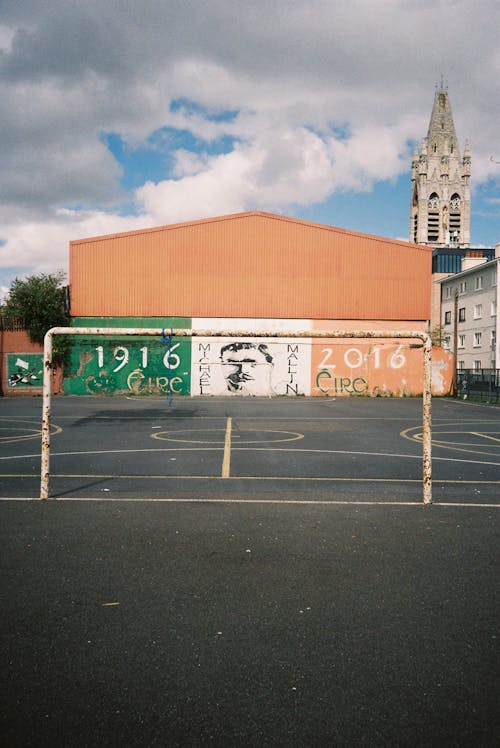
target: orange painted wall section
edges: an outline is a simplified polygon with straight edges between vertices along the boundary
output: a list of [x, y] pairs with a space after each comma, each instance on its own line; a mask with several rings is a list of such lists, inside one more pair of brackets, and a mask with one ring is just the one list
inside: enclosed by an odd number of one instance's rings
[[253, 212], [139, 231], [70, 242], [70, 271], [71, 315], [76, 316], [154, 316], [337, 319], [427, 320], [430, 315], [431, 250], [418, 245], [366, 235], [260, 212]]
[[[398, 397], [420, 395], [423, 388], [423, 355], [419, 340], [399, 339], [325, 339], [313, 340], [311, 354], [311, 395], [347, 396], [351, 395], [390, 396]], [[362, 327], [367, 330], [394, 331], [426, 331], [426, 324], [418, 321], [396, 321], [372, 320], [368, 323], [360, 324], [356, 321], [324, 320], [311, 323], [313, 331], [342, 330], [353, 331]], [[438, 396], [447, 395], [451, 391], [454, 362], [452, 353], [438, 347], [432, 347], [432, 394]]]
[[[311, 396], [327, 395], [332, 397], [359, 395], [391, 397], [403, 397], [423, 394], [423, 356], [422, 349], [413, 348], [411, 341], [395, 340], [352, 340], [348, 343], [325, 339], [313, 342], [311, 354]], [[453, 355], [441, 348], [434, 347], [432, 351], [432, 392], [436, 397], [450, 394], [453, 372]]]

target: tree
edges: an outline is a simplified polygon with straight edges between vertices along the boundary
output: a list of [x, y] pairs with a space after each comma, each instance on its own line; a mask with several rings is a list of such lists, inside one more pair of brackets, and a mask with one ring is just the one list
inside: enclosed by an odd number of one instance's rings
[[446, 333], [442, 325], [438, 324], [430, 331], [432, 345], [441, 347], [442, 346], [447, 347], [450, 339], [450, 334]]
[[68, 326], [68, 315], [65, 302], [66, 290], [63, 284], [65, 277], [63, 271], [52, 274], [37, 274], [23, 279], [15, 278], [11, 286], [9, 294], [2, 307], [2, 313], [5, 317], [16, 318], [23, 321], [31, 341], [43, 344], [44, 334], [53, 326]]

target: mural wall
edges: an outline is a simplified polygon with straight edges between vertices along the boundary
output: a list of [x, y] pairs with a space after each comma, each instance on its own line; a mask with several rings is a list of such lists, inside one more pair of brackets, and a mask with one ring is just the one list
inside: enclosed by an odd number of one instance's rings
[[[421, 393], [423, 365], [422, 352], [417, 341], [407, 342], [384, 340], [368, 342], [362, 339], [346, 342], [333, 339], [312, 343], [311, 395], [347, 396], [352, 395], [385, 396], [410, 396]], [[445, 395], [450, 391], [453, 360], [452, 355], [440, 348], [433, 348], [432, 386], [434, 395]]]
[[192, 338], [191, 395], [257, 395], [261, 396], [282, 395], [310, 395], [310, 366], [311, 348], [310, 341], [299, 342], [295, 339], [281, 339], [277, 341], [264, 338]]
[[93, 336], [69, 338], [70, 346], [64, 374], [64, 393], [76, 395], [100, 394], [159, 395], [190, 395], [191, 338], [174, 338], [169, 331], [174, 328], [185, 328], [190, 326], [190, 321], [183, 318], [172, 318], [166, 319], [151, 318], [75, 318], [72, 326], [85, 327], [147, 327], [163, 329], [163, 334], [158, 337], [123, 337]]
[[6, 357], [7, 373], [7, 388], [8, 392], [14, 390], [18, 391], [23, 390], [31, 390], [43, 387], [43, 354], [27, 353], [7, 353]]
[[165, 340], [148, 337], [133, 339], [129, 337], [112, 340], [104, 336], [100, 338], [73, 339], [68, 365], [65, 369], [64, 390], [66, 394], [129, 394], [140, 395], [165, 394], [188, 395], [190, 391], [190, 371], [191, 341], [187, 338], [174, 339], [166, 335]]
[[[422, 353], [417, 341], [403, 342], [396, 340], [349, 340], [301, 338], [282, 338], [231, 336], [231, 330], [282, 332], [312, 329], [312, 323], [306, 320], [234, 320], [134, 318], [132, 326], [130, 318], [76, 319], [74, 326], [155, 327], [164, 330], [158, 338], [90, 336], [72, 340], [64, 378], [64, 393], [69, 394], [188, 395], [195, 396], [245, 395], [254, 396], [408, 396], [420, 394], [422, 389]], [[443, 396], [450, 391], [452, 373], [452, 355], [436, 347], [433, 351], [433, 394]], [[220, 337], [175, 337], [168, 331], [175, 328], [221, 331], [228, 334]]]
[[[0, 394], [11, 396], [36, 396], [41, 395], [43, 388], [43, 346], [30, 340], [27, 331], [18, 329], [12, 330], [0, 329]], [[54, 370], [52, 378], [52, 388], [55, 395], [62, 391], [62, 378], [60, 370]]]

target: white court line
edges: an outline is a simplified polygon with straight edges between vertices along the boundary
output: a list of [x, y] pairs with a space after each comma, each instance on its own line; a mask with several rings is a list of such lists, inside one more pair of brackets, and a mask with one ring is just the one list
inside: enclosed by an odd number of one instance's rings
[[[324, 421], [401, 421], [408, 422], [409, 416], [312, 416], [269, 416], [247, 415], [246, 414], [233, 416], [240, 420], [284, 421], [285, 420], [313, 422]], [[150, 420], [165, 420], [169, 422], [173, 420], [191, 421], [196, 420], [222, 420], [226, 417], [222, 415], [177, 415], [168, 413], [164, 415], [149, 415]], [[94, 415], [92, 421], [102, 420], [111, 422], [122, 420], [134, 420], [145, 421], [144, 415], [118, 416], [106, 416]], [[26, 420], [30, 422], [40, 424], [39, 419], [32, 416], [5, 415], [0, 417], [0, 420], [8, 421], [13, 420], [17, 421]], [[56, 420], [70, 420], [77, 421], [89, 417], [86, 410], [81, 416], [76, 415], [58, 415]], [[498, 423], [494, 417], [477, 419], [471, 416], [465, 420], [461, 419], [460, 423], [475, 422]], [[443, 421], [456, 422], [450, 420], [450, 416], [437, 416], [432, 419], [433, 424]], [[472, 406], [481, 404], [467, 403]]]
[[[322, 454], [333, 454], [356, 455], [367, 456], [404, 458], [422, 460], [422, 455], [407, 455], [391, 453], [363, 452], [340, 450], [329, 450], [315, 449], [297, 448], [293, 449], [279, 448], [267, 448], [255, 447], [252, 451], [271, 451], [294, 452], [308, 452]], [[468, 460], [460, 458], [436, 457], [432, 457], [433, 462], [438, 461], [468, 463], [484, 465], [500, 466], [500, 462], [493, 462], [478, 460]], [[250, 448], [237, 447], [233, 447], [233, 451], [250, 451]]]
[[[374, 506], [404, 506], [421, 508], [426, 510], [428, 506], [439, 507], [477, 508], [500, 508], [500, 504], [448, 502], [435, 502], [430, 505], [425, 505], [420, 501], [382, 501], [370, 500], [366, 501], [356, 500], [332, 500], [256, 499], [218, 499], [134, 498], [92, 497], [76, 497], [72, 498], [64, 497], [50, 497], [46, 501], [59, 503], [63, 502], [116, 503], [155, 503], [178, 504], [252, 504], [333, 506], [337, 505]], [[12, 501], [17, 502], [41, 502], [40, 498], [0, 497], [0, 502]]]
[[[61, 473], [53, 472], [50, 477], [54, 479], [71, 479], [88, 480], [92, 479], [124, 481], [151, 481], [218, 481], [231, 477], [237, 481], [309, 482], [314, 483], [328, 482], [333, 483], [387, 483], [422, 484], [421, 478], [399, 477], [395, 478], [387, 477], [381, 478], [377, 477], [327, 476], [278, 476], [274, 475], [258, 476], [239, 475], [227, 476], [220, 475], [174, 474], [154, 474], [78, 473]], [[434, 486], [454, 485], [491, 486], [500, 485], [500, 481], [494, 480], [434, 479]], [[37, 478], [31, 473], [1, 473], [0, 476], [4, 478]]]
[[[344, 450], [331, 450], [296, 448], [244, 447], [232, 447], [232, 451], [296, 452], [307, 453], [370, 456], [377, 457], [411, 459], [422, 461], [422, 455], [413, 455], [393, 453], [363, 452]], [[93, 450], [85, 451], [53, 452], [50, 456], [77, 456], [121, 454], [176, 452], [209, 451], [219, 451], [223, 449], [222, 445], [217, 447], [178, 447], [154, 449], [150, 448], [115, 450]], [[483, 465], [500, 466], [500, 462], [495, 462], [479, 460], [470, 460], [459, 458], [439, 457], [433, 456], [433, 462], [440, 461], [458, 463], [463, 463]], [[31, 459], [40, 459], [40, 453], [26, 455], [0, 456], [0, 460]]]
[[445, 403], [447, 407], [454, 405], [460, 405], [468, 407], [474, 407], [495, 408], [495, 404], [491, 404], [486, 402], [474, 402], [466, 400], [459, 398], [451, 399], [447, 398], [443, 398], [440, 401], [441, 403]]

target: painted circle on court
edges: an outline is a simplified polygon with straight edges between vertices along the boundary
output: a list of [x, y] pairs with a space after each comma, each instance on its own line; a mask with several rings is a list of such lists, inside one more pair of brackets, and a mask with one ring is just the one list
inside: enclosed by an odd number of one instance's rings
[[[169, 441], [177, 443], [192, 444], [209, 444], [224, 445], [226, 438], [226, 429], [184, 429], [186, 430], [166, 431], [158, 432], [151, 434], [152, 438], [164, 441]], [[297, 440], [304, 438], [304, 434], [297, 432], [270, 430], [263, 430], [261, 431], [240, 429], [231, 433], [231, 443], [233, 447], [241, 445], [283, 442], [287, 442]], [[262, 438], [252, 438], [257, 432], [266, 435]]]
[[[500, 434], [497, 424], [492, 421], [473, 421], [442, 423], [433, 425], [431, 440], [433, 446], [440, 447], [462, 452], [493, 456], [498, 456], [500, 448]], [[402, 437], [421, 444], [423, 439], [421, 424], [404, 430], [399, 433]]]
[[[0, 443], [13, 443], [33, 439], [41, 438], [42, 433], [41, 422], [8, 417], [0, 417]], [[63, 429], [55, 424], [51, 424], [50, 434], [53, 435], [60, 433]]]

